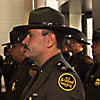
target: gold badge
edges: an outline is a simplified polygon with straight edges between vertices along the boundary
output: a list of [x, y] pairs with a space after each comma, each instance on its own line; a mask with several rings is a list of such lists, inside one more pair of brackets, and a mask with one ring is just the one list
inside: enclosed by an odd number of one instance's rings
[[31, 77], [34, 77], [37, 72], [36, 68], [35, 70], [34, 67], [32, 67], [31, 69], [30, 67], [29, 73]]
[[75, 70], [75, 66], [72, 66], [72, 69]]
[[63, 67], [60, 68], [64, 71], [66, 71], [67, 68], [63, 66]]
[[10, 64], [13, 64], [13, 61], [11, 61]]
[[9, 64], [9, 61], [7, 61], [7, 64]]
[[76, 79], [72, 74], [68, 73], [65, 73], [61, 75], [58, 80], [58, 85], [59, 83], [60, 88], [66, 91], [70, 91], [74, 89], [76, 85]]
[[32, 97], [29, 97], [29, 100], [32, 100]]
[[98, 77], [95, 82], [95, 86], [99, 86], [100, 84], [100, 79]]
[[58, 68], [62, 71], [66, 71], [67, 67], [65, 67], [65, 64], [60, 61], [59, 61], [57, 65]]
[[12, 91], [15, 91], [16, 89], [15, 85], [16, 85], [14, 81], [12, 84]]
[[6, 62], [6, 60], [4, 63], [5, 66]]

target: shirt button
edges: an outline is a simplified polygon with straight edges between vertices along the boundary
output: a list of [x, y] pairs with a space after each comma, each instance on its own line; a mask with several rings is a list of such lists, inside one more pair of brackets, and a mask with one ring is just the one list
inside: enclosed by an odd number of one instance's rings
[[91, 79], [92, 78], [95, 76], [91, 75]]
[[41, 70], [40, 72], [42, 73], [44, 71]]
[[88, 84], [85, 85], [88, 86]]

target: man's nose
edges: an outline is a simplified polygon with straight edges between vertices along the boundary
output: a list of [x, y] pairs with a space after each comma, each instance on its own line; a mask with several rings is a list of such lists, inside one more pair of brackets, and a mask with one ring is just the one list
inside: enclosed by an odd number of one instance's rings
[[28, 34], [22, 42], [22, 44], [26, 44], [27, 45], [29, 40], [29, 36]]

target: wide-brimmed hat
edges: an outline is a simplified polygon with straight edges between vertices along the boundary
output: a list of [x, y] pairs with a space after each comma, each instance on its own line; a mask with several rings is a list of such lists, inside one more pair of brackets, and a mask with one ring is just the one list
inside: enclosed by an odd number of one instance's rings
[[28, 33], [26, 28], [21, 28], [20, 26], [16, 26], [15, 28], [14, 26], [10, 33], [9, 36], [10, 34], [10, 42], [2, 44], [2, 46], [9, 45], [20, 42], [22, 42]]
[[79, 41], [77, 42], [84, 44], [89, 45], [91, 44], [86, 41], [86, 37], [85, 34], [77, 29], [73, 28], [68, 28], [70, 29], [67, 29], [66, 39], [73, 39]]
[[64, 15], [60, 12], [52, 8], [48, 7], [43, 7], [41, 8], [37, 8], [39, 9], [32, 10], [29, 16], [29, 21], [28, 25], [24, 25], [20, 26], [21, 28], [36, 29], [50, 29], [61, 30], [68, 31], [66, 29], [69, 27], [66, 27], [65, 23], [65, 19]]
[[99, 27], [93, 31], [92, 40], [93, 41], [100, 41], [100, 27]]

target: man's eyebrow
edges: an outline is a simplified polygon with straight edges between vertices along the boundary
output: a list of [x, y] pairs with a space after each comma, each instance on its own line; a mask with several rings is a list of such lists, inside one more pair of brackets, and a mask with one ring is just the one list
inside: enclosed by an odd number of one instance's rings
[[28, 31], [27, 34], [30, 34], [30, 31]]
[[42, 36], [43, 35], [44, 36], [48, 35], [49, 32], [43, 32]]

